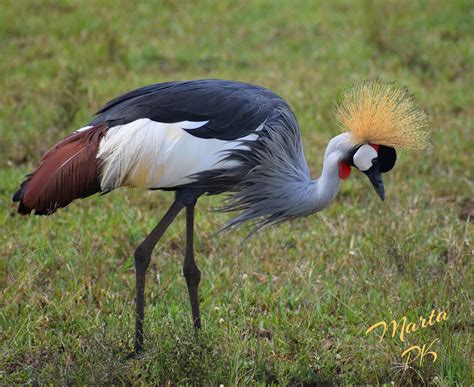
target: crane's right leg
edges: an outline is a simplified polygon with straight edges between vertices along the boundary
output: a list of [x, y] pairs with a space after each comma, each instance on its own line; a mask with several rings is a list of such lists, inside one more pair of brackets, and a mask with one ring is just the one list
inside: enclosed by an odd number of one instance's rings
[[143, 349], [143, 333], [144, 311], [144, 305], [145, 275], [151, 259], [151, 255], [154, 248], [163, 234], [178, 214], [184, 207], [184, 204], [177, 200], [176, 199], [172, 205], [156, 227], [153, 230], [137, 248], [134, 255], [135, 259], [136, 281], [136, 323], [134, 349], [134, 355], [139, 354]]

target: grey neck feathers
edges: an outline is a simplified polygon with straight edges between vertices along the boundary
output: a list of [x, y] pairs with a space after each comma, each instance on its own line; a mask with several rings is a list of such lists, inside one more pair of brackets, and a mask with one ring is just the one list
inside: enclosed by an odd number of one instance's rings
[[321, 176], [317, 179], [312, 181], [312, 197], [308, 198], [312, 204], [311, 212], [315, 212], [320, 211], [328, 206], [335, 198], [339, 190], [340, 184], [339, 171], [340, 155], [333, 153], [325, 157]]
[[317, 179], [306, 182], [302, 182], [296, 187], [298, 199], [294, 204], [298, 210], [296, 212], [295, 217], [309, 214], [320, 211], [329, 206], [336, 196], [339, 191], [340, 185], [339, 169], [340, 163], [346, 153], [352, 146], [350, 142], [348, 133], [344, 133], [331, 139], [327, 147], [325, 152], [321, 176]]

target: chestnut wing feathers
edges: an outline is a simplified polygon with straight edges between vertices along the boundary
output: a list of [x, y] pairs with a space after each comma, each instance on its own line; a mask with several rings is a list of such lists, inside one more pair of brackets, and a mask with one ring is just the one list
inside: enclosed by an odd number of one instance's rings
[[48, 215], [54, 212], [57, 208], [64, 207], [77, 198], [83, 198], [100, 191], [100, 185], [98, 177], [98, 161], [96, 157], [99, 144], [101, 139], [108, 129], [106, 125], [99, 125], [82, 132], [76, 132], [64, 139], [47, 152], [42, 158], [40, 164], [34, 172], [27, 176], [25, 180], [13, 197], [13, 201], [20, 201], [18, 212], [22, 214], [29, 214], [33, 209], [37, 215]]

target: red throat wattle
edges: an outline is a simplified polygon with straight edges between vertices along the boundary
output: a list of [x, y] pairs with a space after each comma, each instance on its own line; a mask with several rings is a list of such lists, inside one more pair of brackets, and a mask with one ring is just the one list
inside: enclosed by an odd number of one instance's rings
[[345, 161], [341, 161], [339, 167], [339, 174], [340, 178], [344, 180], [348, 178], [350, 176], [351, 170], [351, 165], [349, 164]]

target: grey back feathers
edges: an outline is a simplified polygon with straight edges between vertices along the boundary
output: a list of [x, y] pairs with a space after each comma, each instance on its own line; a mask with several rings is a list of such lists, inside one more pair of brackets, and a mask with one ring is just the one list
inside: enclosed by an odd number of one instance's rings
[[305, 160], [299, 132], [299, 128], [295, 117], [291, 110], [280, 108], [265, 122], [261, 131], [259, 131], [257, 141], [247, 141], [249, 149], [231, 153], [228, 157], [240, 161], [242, 166], [245, 166], [239, 182], [232, 190], [232, 195], [228, 199], [222, 210], [227, 211], [242, 211], [239, 215], [228, 222], [223, 228], [234, 227], [252, 219], [256, 219], [255, 224], [257, 228], [276, 223], [295, 217], [301, 209], [299, 206], [291, 206], [295, 201], [301, 205], [300, 195], [304, 195], [304, 191], [311, 183], [309, 171]]
[[245, 83], [214, 79], [196, 80], [161, 83], [144, 87], [125, 94], [112, 100], [101, 109], [89, 125], [95, 125], [106, 122], [110, 126], [123, 125], [144, 118], [163, 123], [173, 123], [185, 121], [208, 121], [205, 126], [187, 131], [194, 136], [202, 138], [213, 138], [223, 140], [233, 140], [244, 137], [259, 127], [272, 113], [275, 107], [284, 107], [289, 109], [286, 101], [271, 91], [262, 87]]

